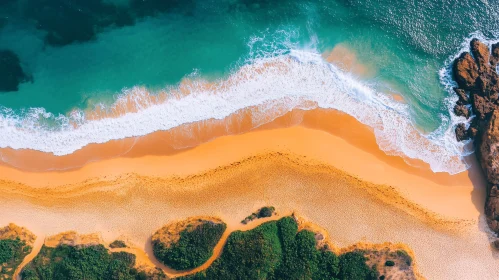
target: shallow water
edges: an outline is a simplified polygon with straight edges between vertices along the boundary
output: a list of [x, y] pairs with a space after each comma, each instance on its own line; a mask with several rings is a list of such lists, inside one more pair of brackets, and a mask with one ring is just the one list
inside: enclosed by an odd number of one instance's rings
[[[222, 118], [247, 106], [259, 105], [261, 115], [273, 111], [286, 111], [300, 106], [302, 100], [317, 102], [319, 107], [342, 110], [378, 130], [378, 141], [382, 149], [393, 154], [404, 153], [413, 158], [419, 158], [435, 166], [434, 170], [455, 173], [465, 169], [466, 165], [448, 166], [444, 159], [464, 152], [462, 145], [455, 142], [451, 131], [456, 118], [449, 113], [447, 97], [451, 94], [444, 88], [439, 73], [473, 33], [494, 40], [499, 32], [499, 5], [493, 1], [311, 1], [284, 0], [271, 2], [243, 0], [209, 1], [145, 1], [127, 0], [57, 1], [12, 0], [0, 4], [0, 49], [10, 49], [20, 57], [23, 69], [33, 77], [33, 83], [23, 83], [17, 92], [0, 93], [0, 147], [27, 148], [50, 152], [59, 155], [70, 153], [90, 143], [100, 143], [114, 139], [143, 135], [187, 122], [213, 118]], [[185, 78], [215, 82], [220, 89], [202, 91], [195, 87], [187, 91], [193, 98], [191, 107], [180, 108], [164, 105], [157, 109], [164, 113], [163, 117], [150, 115], [152, 102], [144, 102], [143, 93], [173, 95], [178, 84]], [[349, 75], [347, 79], [333, 67], [331, 72], [324, 72], [328, 66], [317, 55], [327, 53], [340, 43], [356, 55], [358, 61], [370, 70], [367, 76]], [[116, 100], [135, 94], [141, 106], [131, 122], [126, 119], [117, 120], [89, 121], [88, 110], [113, 111]], [[299, 61], [300, 67], [291, 62], [285, 66], [304, 70], [271, 77], [263, 77], [274, 71], [253, 72], [237, 77], [247, 69], [274, 59], [282, 63], [289, 59]], [[440, 163], [420, 152], [428, 148], [427, 140], [413, 143], [398, 139], [411, 138], [414, 128], [429, 140], [444, 160]], [[216, 97], [230, 85], [235, 76], [242, 80], [246, 77], [262, 86], [247, 87], [248, 83], [239, 82], [225, 100]], [[394, 93], [403, 96], [406, 105], [399, 105], [381, 96]], [[406, 135], [390, 137], [389, 125], [400, 126]], [[257, 95], [263, 102], [245, 102], [257, 100]], [[351, 98], [357, 103], [344, 103]]]

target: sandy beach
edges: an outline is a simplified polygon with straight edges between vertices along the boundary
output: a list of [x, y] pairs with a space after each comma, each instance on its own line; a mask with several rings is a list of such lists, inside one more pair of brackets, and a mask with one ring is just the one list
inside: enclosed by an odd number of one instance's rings
[[[81, 233], [99, 232], [109, 242], [120, 236], [127, 236], [137, 246], [145, 249], [152, 232], [172, 220], [201, 215], [218, 216], [235, 228], [243, 218], [260, 206], [273, 205], [281, 212], [295, 211], [327, 230], [335, 246], [347, 247], [360, 241], [374, 243], [392, 242], [405, 244], [414, 250], [420, 272], [429, 279], [470, 279], [478, 273], [486, 279], [497, 278], [495, 267], [499, 264], [492, 252], [480, 218], [483, 207], [483, 187], [480, 174], [475, 169], [453, 176], [442, 173], [435, 174], [421, 163], [416, 167], [410, 166], [400, 157], [388, 156], [379, 150], [372, 132], [352, 118], [332, 111], [316, 110], [310, 112], [294, 111], [258, 129], [244, 128], [244, 121], [235, 124], [248, 133], [216, 137], [227, 129], [218, 130], [216, 124], [210, 123], [208, 129], [198, 124], [198, 130], [189, 133], [188, 139], [194, 136], [206, 142], [191, 148], [176, 150], [167, 145], [165, 135], [180, 135], [172, 132], [159, 132], [140, 138], [125, 156], [88, 163], [82, 167], [65, 171], [33, 172], [5, 166], [0, 166], [1, 224], [12, 222], [31, 230], [41, 238], [68, 230], [75, 230]], [[81, 153], [90, 154], [117, 142], [83, 149]], [[34, 157], [32, 162], [42, 166], [44, 158], [58, 158], [50, 155], [42, 155], [41, 159]], [[63, 160], [82, 160], [74, 155]], [[32, 157], [35, 152], [23, 151]]]

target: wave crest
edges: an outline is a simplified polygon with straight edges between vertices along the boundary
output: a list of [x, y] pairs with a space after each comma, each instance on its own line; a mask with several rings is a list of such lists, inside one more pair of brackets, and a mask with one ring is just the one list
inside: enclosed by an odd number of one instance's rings
[[[198, 79], [188, 81], [157, 94], [150, 94], [145, 88], [137, 87], [126, 90], [113, 106], [101, 109], [98, 113], [75, 110], [68, 116], [53, 116], [42, 109], [32, 109], [23, 119], [9, 111], [0, 116], [0, 147], [8, 147], [16, 149], [33, 149], [57, 155], [69, 154], [91, 143], [103, 143], [113, 140], [146, 135], [155, 131], [168, 130], [185, 124], [214, 119], [223, 119], [246, 108], [252, 108], [252, 126], [256, 127], [264, 124], [295, 109], [311, 110], [316, 108], [333, 109], [344, 112], [354, 117], [362, 123], [373, 128], [379, 147], [388, 154], [421, 160], [428, 163], [434, 172], [447, 172], [452, 174], [464, 171], [468, 166], [460, 159], [463, 152], [463, 144], [457, 142], [454, 137], [449, 137], [450, 124], [445, 122], [436, 131], [428, 135], [423, 134], [412, 125], [407, 104], [397, 102], [385, 94], [373, 90], [370, 86], [322, 59], [320, 55], [314, 51], [292, 50], [288, 53], [268, 58], [258, 58], [243, 66], [226, 79], [211, 83]], [[43, 125], [40, 119], [51, 118], [59, 125]]]

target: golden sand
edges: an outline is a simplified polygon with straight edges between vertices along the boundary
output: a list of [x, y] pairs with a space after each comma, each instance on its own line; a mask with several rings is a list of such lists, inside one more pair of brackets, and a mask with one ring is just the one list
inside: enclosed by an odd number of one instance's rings
[[[254, 210], [265, 205], [275, 206], [279, 212], [299, 211], [311, 221], [324, 227], [336, 246], [344, 247], [363, 241], [371, 243], [393, 242], [406, 244], [413, 250], [422, 274], [430, 279], [472, 279], [474, 275], [482, 275], [484, 279], [499, 279], [498, 262], [494, 257], [479, 219], [483, 206], [484, 191], [480, 174], [474, 170], [454, 176], [432, 172], [422, 163], [417, 163], [420, 167], [408, 166], [403, 158], [388, 156], [379, 150], [371, 130], [350, 117], [328, 110], [292, 111], [257, 130], [251, 127], [251, 118], [243, 114], [223, 120], [188, 125], [189, 136], [176, 131], [158, 132], [144, 137], [89, 146], [69, 156], [59, 157], [32, 151], [11, 151], [36, 168], [40, 168], [46, 162], [64, 167], [77, 166], [108, 151], [128, 150], [124, 156], [96, 161], [68, 171], [32, 172], [5, 166], [0, 168], [0, 225], [13, 222], [26, 227], [42, 238], [64, 231], [74, 230], [82, 234], [100, 232], [105, 241], [112, 241], [118, 236], [127, 236], [135, 245], [150, 254], [147, 245], [153, 231], [170, 222], [192, 216], [218, 216], [228, 223], [229, 228], [239, 226], [240, 221]], [[125, 147], [127, 141], [134, 141], [134, 147]], [[181, 146], [194, 148], [176, 149]]]
[[[158, 132], [141, 138], [125, 157], [109, 159], [90, 163], [76, 170], [52, 172], [28, 172], [0, 165], [0, 179], [4, 186], [21, 184], [10, 191], [15, 192], [23, 192], [23, 188], [51, 186], [44, 193], [42, 200], [46, 200], [54, 193], [73, 195], [65, 190], [70, 185], [100, 181], [113, 181], [127, 174], [135, 174], [140, 176], [159, 177], [183, 176], [200, 173], [219, 166], [224, 166], [256, 154], [271, 152], [292, 153], [314, 159], [354, 175], [362, 180], [378, 184], [384, 184], [394, 187], [406, 197], [431, 211], [453, 218], [472, 219], [478, 216], [482, 208], [474, 204], [483, 204], [483, 184], [480, 171], [474, 170], [453, 176], [443, 173], [434, 174], [423, 162], [417, 162], [422, 168], [409, 166], [401, 157], [388, 156], [379, 150], [372, 132], [349, 116], [326, 110], [305, 111], [292, 112], [253, 132], [234, 136], [224, 136], [193, 148], [179, 151], [165, 145], [164, 135], [172, 132]], [[224, 133], [218, 132], [216, 125], [206, 129], [200, 128], [194, 138], [206, 141]], [[29, 162], [41, 164], [49, 158], [53, 160], [59, 158], [47, 154], [30, 151], [17, 151], [29, 155]], [[112, 142], [83, 149], [87, 156], [99, 154], [101, 150], [114, 150]], [[71, 166], [71, 162], [80, 160], [77, 153], [62, 158]], [[293, 123], [292, 119], [300, 119], [302, 125], [297, 127], [275, 129]]]

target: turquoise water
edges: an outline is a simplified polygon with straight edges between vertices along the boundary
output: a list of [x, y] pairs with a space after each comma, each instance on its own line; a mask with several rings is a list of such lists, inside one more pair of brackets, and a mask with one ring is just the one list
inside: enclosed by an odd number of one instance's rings
[[[35, 115], [39, 125], [57, 130], [65, 121], [60, 121], [73, 110], [91, 108], [101, 104], [110, 105], [127, 89], [142, 85], [154, 92], [169, 86], [175, 86], [185, 77], [213, 80], [224, 79], [257, 59], [287, 55], [293, 50], [306, 50], [310, 52], [321, 53], [329, 51], [341, 43], [357, 54], [359, 62], [376, 71], [374, 77], [355, 77], [371, 89], [383, 92], [398, 92], [407, 102], [407, 119], [424, 134], [439, 130], [444, 131], [451, 118], [445, 99], [449, 94], [442, 85], [439, 74], [449, 57], [456, 54], [470, 35], [477, 32], [490, 39], [496, 38], [499, 30], [499, 4], [494, 1], [318, 1], [282, 0], [278, 1], [238, 0], [214, 1], [149, 1], [119, 0], [65, 1], [68, 5], [59, 14], [71, 14], [69, 18], [50, 17], [55, 8], [46, 3], [61, 1], [10, 0], [3, 4], [1, 11], [0, 48], [12, 50], [19, 56], [24, 70], [33, 76], [33, 83], [22, 83], [17, 92], [0, 93], [0, 104], [5, 107], [2, 113], [9, 118], [3, 125], [20, 127]], [[27, 7], [33, 9], [33, 2], [38, 2], [40, 14], [34, 18]], [[13, 146], [7, 138], [1, 146]], [[42, 18], [44, 11], [51, 19]], [[104, 8], [114, 12], [103, 12]], [[35, 111], [30, 108], [44, 108]]]

